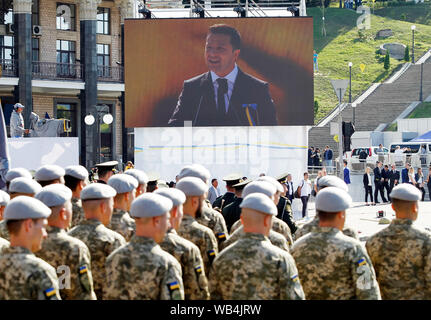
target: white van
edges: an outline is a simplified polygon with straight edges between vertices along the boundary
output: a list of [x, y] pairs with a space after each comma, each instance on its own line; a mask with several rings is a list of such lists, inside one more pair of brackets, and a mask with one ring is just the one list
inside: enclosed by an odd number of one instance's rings
[[[392, 143], [390, 147], [390, 162], [394, 163], [398, 166], [404, 166], [407, 161], [414, 167], [427, 166], [431, 161], [431, 143], [421, 142], [401, 142], [399, 143]], [[397, 146], [400, 146], [401, 152], [397, 155], [395, 152]], [[421, 154], [421, 146], [425, 146], [425, 153]]]

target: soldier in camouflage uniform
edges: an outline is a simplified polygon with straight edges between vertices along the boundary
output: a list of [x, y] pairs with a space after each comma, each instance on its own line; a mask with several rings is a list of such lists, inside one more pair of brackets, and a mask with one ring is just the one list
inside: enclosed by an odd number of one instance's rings
[[31, 174], [27, 169], [23, 168], [14, 168], [8, 170], [5, 176], [6, 184], [6, 188], [8, 192], [9, 190], [10, 182], [14, 179], [20, 177], [24, 177], [30, 179], [32, 179], [33, 178]]
[[0, 238], [0, 256], [2, 251], [2, 250], [7, 247], [9, 247], [10, 244], [9, 241], [6, 240], [2, 238]]
[[429, 232], [421, 230], [413, 225], [413, 221], [417, 220], [418, 212], [418, 201], [421, 200], [421, 193], [417, 188], [412, 185], [406, 183], [397, 186], [393, 189], [390, 195], [392, 202], [392, 207], [396, 213], [396, 217], [388, 227], [370, 237], [366, 243], [366, 247], [374, 266], [383, 299], [396, 300], [431, 300], [431, 236]]
[[[327, 187], [336, 187], [347, 192], [348, 188], [347, 184], [341, 179], [335, 176], [328, 176], [323, 177], [319, 179], [318, 192], [323, 189]], [[318, 227], [319, 223], [319, 218], [317, 213], [313, 220], [305, 224], [300, 228], [299, 228], [295, 234], [295, 238], [298, 239], [303, 236], [309, 233], [316, 227]], [[346, 225], [344, 225], [342, 232], [345, 235], [353, 238], [359, 240], [358, 233], [352, 228]]]
[[23, 177], [19, 177], [14, 179], [10, 182], [9, 189], [10, 200], [16, 197], [21, 195], [25, 196], [34, 197], [35, 193], [36, 193], [41, 190], [42, 186], [37, 182], [31, 178]]
[[90, 253], [88, 247], [81, 241], [68, 235], [65, 230], [70, 224], [72, 217], [72, 206], [71, 202], [72, 194], [71, 190], [67, 187], [61, 184], [53, 184], [45, 187], [35, 195], [35, 198], [41, 201], [51, 209], [51, 214], [48, 219], [48, 225], [47, 230], [48, 236], [44, 241], [41, 250], [36, 255], [64, 274], [64, 277], [60, 277], [60, 294], [63, 300], [95, 300], [96, 298], [93, 288], [93, 281], [91, 272]]
[[49, 164], [39, 167], [36, 171], [34, 177], [35, 180], [43, 187], [50, 184], [54, 184], [59, 183], [64, 184], [65, 182], [64, 180], [65, 170], [61, 167], [57, 165]]
[[112, 253], [106, 261], [106, 276], [105, 299], [126, 299], [141, 300], [145, 299], [158, 300], [184, 300], [184, 294], [181, 267], [178, 261], [170, 254], [162, 250], [158, 244], [163, 240], [169, 224], [169, 212], [172, 208], [173, 204], [171, 200], [158, 194], [146, 193], [136, 199], [131, 206], [131, 214], [136, 220], [136, 233], [128, 243]]
[[105, 262], [108, 255], [118, 248], [126, 243], [125, 238], [118, 233], [107, 228], [106, 226], [109, 225], [113, 209], [113, 198], [117, 192], [111, 187], [105, 184], [93, 183], [84, 188], [81, 193], [81, 198], [86, 219], [69, 231], [69, 235], [77, 238], [84, 242], [90, 250], [92, 266], [92, 272], [94, 285], [94, 289], [97, 299], [103, 299], [103, 289], [106, 284], [106, 277]]
[[65, 177], [64, 175], [65, 185], [72, 190], [72, 207], [73, 213], [71, 225], [70, 227], [73, 227], [85, 220], [85, 216], [82, 207], [80, 196], [82, 189], [86, 187], [88, 183], [88, 172], [86, 168], [82, 166], [78, 165], [73, 165], [65, 168]]
[[6, 240], [10, 239], [9, 238], [9, 235], [7, 229], [6, 222], [3, 218], [3, 214], [6, 206], [10, 199], [10, 195], [5, 192], [1, 190], [0, 191], [0, 239], [2, 238]]
[[182, 237], [192, 242], [199, 247], [204, 264], [204, 269], [207, 276], [212, 262], [218, 253], [218, 246], [217, 241], [211, 229], [207, 228], [196, 221], [196, 217], [202, 209], [203, 200], [206, 196], [207, 186], [201, 179], [194, 177], [184, 177], [177, 183], [176, 188], [184, 192], [186, 196], [186, 201], [183, 206], [184, 216], [177, 233]]
[[306, 299], [315, 300], [348, 300], [352, 299], [371, 300], [381, 299], [379, 288], [371, 261], [365, 249], [359, 241], [344, 235], [341, 231], [345, 222], [346, 209], [350, 207], [352, 200], [348, 193], [336, 187], [328, 187], [319, 192], [316, 198], [316, 209], [319, 216], [319, 225], [312, 232], [296, 241], [291, 251], [297, 265]]
[[138, 185], [138, 182], [132, 175], [118, 174], [113, 176], [108, 180], [108, 184], [116, 190], [117, 194], [114, 199], [114, 209], [109, 228], [119, 233], [128, 241], [131, 239], [135, 232], [135, 222], [133, 218], [131, 218], [128, 212], [134, 199], [135, 199], [136, 189]]
[[[213, 232], [217, 240], [219, 245], [229, 237], [225, 221], [221, 213], [213, 209], [206, 199], [207, 195], [206, 194], [201, 204], [202, 209], [196, 216], [197, 222], [211, 229]], [[178, 176], [178, 181], [185, 177], [195, 177], [200, 179], [206, 184], [208, 184], [210, 177], [210, 173], [206, 168], [199, 164], [186, 165], [188, 166], [183, 167]]]
[[125, 174], [133, 176], [138, 182], [138, 186], [136, 189], [136, 197], [146, 192], [147, 186], [147, 184], [149, 180], [147, 174], [141, 170], [133, 168], [134, 169], [129, 169], [123, 173]]
[[243, 221], [245, 233], [239, 240], [222, 251], [215, 259], [210, 274], [210, 286], [212, 299], [234, 300], [239, 299], [244, 300], [248, 299], [259, 300], [284, 299], [295, 300], [304, 299], [304, 293], [301, 286], [294, 260], [289, 253], [278, 248], [271, 244], [267, 237], [271, 229], [272, 217], [278, 213], [275, 205], [265, 194], [254, 193], [245, 197], [241, 205], [242, 210], [241, 217]]
[[170, 226], [163, 240], [160, 244], [161, 248], [171, 254], [180, 262], [182, 269], [182, 276], [186, 300], [205, 300], [209, 299], [208, 282], [205, 273], [202, 257], [198, 247], [191, 242], [179, 236], [176, 231], [179, 229], [183, 216], [183, 204], [186, 199], [185, 194], [180, 190], [172, 188], [164, 188], [154, 191], [154, 193], [167, 197], [173, 202], [173, 207], [170, 212]]
[[51, 214], [51, 210], [38, 200], [30, 197], [20, 196], [10, 201], [4, 213], [5, 220], [8, 221], [8, 227], [11, 238], [10, 247], [4, 248], [0, 256], [0, 300], [17, 300], [22, 299], [45, 300], [61, 300], [58, 284], [58, 280], [55, 269], [47, 263], [34, 255], [35, 252], [41, 249], [42, 242], [46, 235], [45, 228], [47, 224], [47, 217]]

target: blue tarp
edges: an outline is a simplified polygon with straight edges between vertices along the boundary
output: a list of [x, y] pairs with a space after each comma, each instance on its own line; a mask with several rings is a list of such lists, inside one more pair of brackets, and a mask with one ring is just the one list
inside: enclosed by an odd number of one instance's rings
[[431, 131], [427, 132], [426, 133], [411, 140], [411, 142], [431, 142]]

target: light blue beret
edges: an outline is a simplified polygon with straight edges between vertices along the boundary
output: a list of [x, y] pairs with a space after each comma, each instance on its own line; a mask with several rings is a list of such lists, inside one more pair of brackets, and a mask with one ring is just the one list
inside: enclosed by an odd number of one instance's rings
[[266, 181], [260, 180], [262, 181], [254, 181], [246, 185], [242, 192], [242, 198], [244, 198], [248, 195], [252, 193], [260, 193], [264, 194], [270, 198], [273, 197], [277, 190], [275, 186], [272, 184]]
[[10, 201], [6, 207], [4, 213], [4, 220], [18, 220], [31, 219], [48, 218], [51, 213], [51, 209], [44, 204], [40, 201], [32, 197], [24, 196], [18, 196]]
[[262, 193], [251, 193], [244, 198], [240, 205], [241, 208], [246, 208], [251, 209], [267, 214], [276, 216], [278, 212], [277, 209], [276, 205], [274, 203], [269, 197]]
[[206, 191], [207, 193], [208, 188], [207, 184], [203, 182], [204, 181], [199, 178], [193, 177], [184, 177], [176, 184], [176, 188], [182, 191], [187, 196], [201, 196], [205, 194]]
[[199, 164], [190, 164], [192, 165], [187, 165], [183, 167], [178, 176], [179, 179], [186, 177], [196, 177], [201, 179], [204, 183], [208, 183], [209, 179], [210, 179], [211, 175], [208, 169], [207, 169], [203, 166]]
[[149, 180], [148, 176], [147, 175], [144, 171], [137, 169], [129, 169], [124, 172], [124, 174], [125, 174], [133, 176], [138, 182], [140, 184], [147, 184]]
[[80, 195], [82, 201], [83, 200], [92, 200], [107, 199], [113, 197], [115, 197], [117, 193], [111, 186], [105, 184], [99, 183], [93, 183], [83, 188]]
[[336, 187], [343, 190], [347, 192], [348, 191], [348, 187], [346, 183], [341, 179], [338, 177], [331, 175], [327, 175], [322, 177], [318, 180], [318, 186], [320, 191], [321, 188], [330, 187]]
[[19, 177], [14, 179], [10, 182], [9, 188], [9, 192], [12, 193], [36, 194], [38, 192], [42, 189], [42, 187], [39, 183], [32, 179], [23, 177]]
[[168, 198], [173, 202], [173, 206], [176, 207], [182, 204], [186, 201], [186, 197], [184, 193], [180, 190], [176, 188], [161, 188], [163, 189], [158, 189], [153, 192], [153, 193], [161, 195]]
[[41, 167], [35, 172], [35, 180], [38, 181], [48, 181], [52, 180], [57, 179], [65, 175], [65, 170], [59, 166], [57, 165], [48, 164]]
[[138, 182], [133, 176], [124, 174], [118, 174], [111, 176], [108, 181], [107, 184], [113, 188], [114, 188], [117, 193], [118, 194], [127, 193], [132, 191], [138, 187]]
[[84, 180], [88, 179], [88, 176], [89, 174], [86, 168], [80, 165], [73, 165], [65, 168], [65, 175], [68, 175], [80, 180]]
[[327, 212], [340, 212], [345, 210], [349, 208], [352, 203], [352, 199], [350, 195], [345, 191], [339, 188], [335, 187], [327, 187], [322, 190], [318, 192], [316, 197], [315, 204], [316, 210]]
[[390, 195], [391, 198], [407, 201], [417, 201], [421, 200], [422, 196], [422, 194], [419, 189], [418, 189], [412, 185], [407, 183], [402, 183], [393, 188], [393, 189]]
[[256, 181], [265, 181], [270, 183], [274, 185], [275, 186], [277, 191], [283, 193], [284, 191], [284, 189], [280, 182], [279, 182], [274, 178], [270, 176], [263, 176], [258, 178], [257, 177]]
[[54, 184], [48, 185], [42, 188], [42, 190], [35, 194], [35, 198], [39, 200], [49, 207], [52, 207], [64, 205], [68, 200], [71, 200], [72, 196], [72, 192], [69, 188], [62, 184], [56, 183], [58, 184]]
[[23, 168], [15, 168], [8, 170], [5, 177], [6, 181], [9, 182], [16, 178], [21, 177], [25, 177], [31, 179], [32, 179], [32, 175], [31, 174], [27, 169]]
[[10, 198], [9, 194], [1, 190], [0, 191], [0, 206], [6, 206], [8, 203], [10, 199]]
[[161, 216], [165, 214], [171, 210], [173, 206], [173, 202], [168, 198], [164, 196], [158, 194], [152, 193], [144, 193], [135, 199], [132, 203], [130, 211], [130, 215], [133, 217], [140, 217], [140, 218]]

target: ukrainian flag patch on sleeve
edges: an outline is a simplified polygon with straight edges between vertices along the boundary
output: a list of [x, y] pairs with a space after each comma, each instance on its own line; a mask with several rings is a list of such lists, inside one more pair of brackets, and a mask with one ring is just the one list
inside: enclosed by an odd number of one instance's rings
[[365, 259], [366, 258], [360, 258], [362, 259], [358, 260], [357, 264], [360, 266], [368, 264], [367, 263]]
[[214, 250], [212, 249], [213, 250], [209, 250], [208, 253], [209, 256], [215, 256], [216, 254]]
[[293, 276], [292, 275], [291, 279], [294, 283], [295, 282], [299, 280], [299, 278], [297, 274]]
[[170, 291], [173, 291], [180, 288], [180, 286], [178, 282], [176, 281], [174, 282], [168, 283], [168, 288], [169, 286]]
[[202, 269], [200, 265], [196, 267], [195, 266], [195, 270], [197, 273], [201, 273], [202, 271]]
[[56, 290], [52, 287], [44, 291], [45, 296], [48, 298], [49, 298], [54, 295], [56, 294]]
[[222, 233], [218, 233], [217, 236], [219, 239], [226, 239], [226, 237], [225, 233], [221, 232]]
[[88, 271], [87, 265], [86, 267], [85, 265], [79, 268], [79, 273], [82, 274], [89, 272]]

